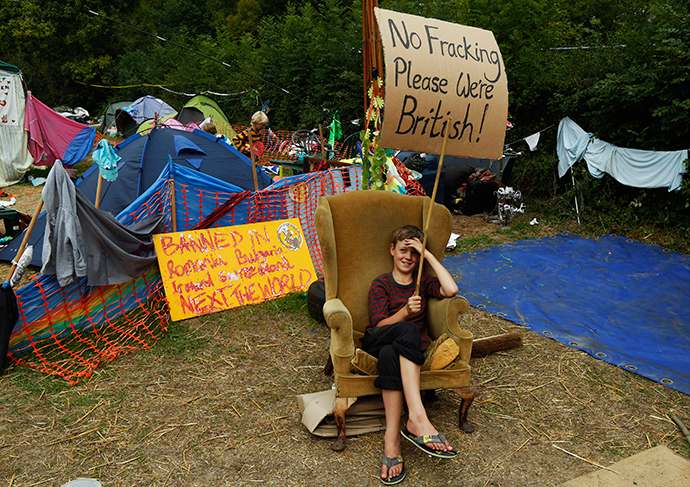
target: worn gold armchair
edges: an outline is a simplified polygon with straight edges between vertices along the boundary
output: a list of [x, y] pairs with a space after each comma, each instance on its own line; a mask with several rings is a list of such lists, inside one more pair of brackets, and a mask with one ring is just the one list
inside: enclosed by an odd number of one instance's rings
[[[374, 384], [376, 376], [358, 374], [351, 371], [351, 363], [369, 321], [368, 294], [371, 283], [378, 276], [392, 270], [392, 258], [389, 251], [390, 241], [393, 231], [408, 223], [423, 229], [429, 210], [430, 198], [404, 195], [384, 191], [362, 190], [320, 198], [315, 217], [315, 222], [323, 258], [326, 299], [323, 309], [326, 321], [331, 330], [330, 354], [335, 378], [336, 401], [333, 408], [339, 436], [330, 448], [342, 451], [346, 445], [345, 412], [359, 397], [382, 393]], [[460, 350], [460, 356], [449, 369], [421, 371], [421, 389], [452, 389], [461, 395], [459, 425], [462, 431], [469, 432], [474, 428], [467, 421], [467, 413], [475, 394], [470, 387], [470, 360], [473, 334], [458, 327], [458, 315], [470, 309], [465, 297], [456, 297], [439, 300], [431, 299], [427, 312], [427, 324], [431, 338], [435, 339], [444, 333], [456, 341]], [[441, 261], [452, 227], [452, 216], [444, 206], [434, 203], [427, 235], [427, 249]]]

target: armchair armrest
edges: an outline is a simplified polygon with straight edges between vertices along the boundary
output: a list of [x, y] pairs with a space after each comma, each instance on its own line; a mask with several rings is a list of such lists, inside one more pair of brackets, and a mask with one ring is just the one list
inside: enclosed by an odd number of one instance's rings
[[460, 359], [468, 363], [470, 359], [473, 339], [473, 334], [468, 330], [460, 328], [458, 324], [458, 315], [469, 311], [469, 305], [466, 299], [461, 296], [455, 296], [451, 298], [440, 299], [430, 299], [427, 310], [427, 325], [430, 336], [434, 339], [438, 338], [441, 334], [446, 333], [449, 337], [454, 339], [458, 345], [460, 350]]
[[333, 364], [335, 375], [350, 373], [350, 363], [355, 352], [352, 317], [349, 311], [344, 305], [341, 300], [336, 298], [326, 301], [323, 307], [324, 317], [328, 325], [331, 329], [331, 336], [330, 353]]

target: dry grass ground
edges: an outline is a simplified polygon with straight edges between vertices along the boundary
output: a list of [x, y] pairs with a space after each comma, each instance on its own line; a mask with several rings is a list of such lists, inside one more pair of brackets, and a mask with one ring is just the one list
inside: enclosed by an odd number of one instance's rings
[[[328, 329], [308, 315], [305, 295], [294, 295], [280, 300], [174, 323], [167, 334], [153, 349], [127, 355], [99, 368], [93, 376], [72, 387], [62, 380], [20, 367], [9, 367], [0, 376], [0, 487], [58, 486], [79, 476], [99, 479], [104, 486], [352, 486], [377, 485], [383, 441], [382, 432], [349, 438], [345, 452], [330, 451], [330, 440], [312, 436], [301, 424], [295, 396], [330, 389], [333, 378], [323, 374], [329, 340]], [[460, 321], [479, 338], [517, 330], [524, 334], [524, 346], [472, 360], [472, 384], [477, 394], [469, 418], [478, 428], [469, 436], [457, 430], [458, 395], [439, 390], [438, 401], [428, 405], [430, 417], [460, 453], [451, 461], [426, 458], [407, 444], [402, 445], [409, 475], [402, 485], [415, 486], [463, 485], [469, 487], [506, 486], [553, 486], [662, 443], [688, 459], [689, 444], [668, 416], [671, 412], [690, 425], [690, 397], [616, 367], [482, 311], [471, 309]], [[513, 235], [477, 217], [456, 217], [454, 231], [462, 235], [458, 251], [514, 239]], [[529, 229], [536, 237], [565, 230], [542, 225]]]

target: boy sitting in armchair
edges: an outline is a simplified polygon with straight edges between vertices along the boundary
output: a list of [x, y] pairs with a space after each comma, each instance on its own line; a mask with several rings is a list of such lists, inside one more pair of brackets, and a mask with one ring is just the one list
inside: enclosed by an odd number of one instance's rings
[[[398, 484], [405, 476], [405, 466], [402, 458], [399, 434], [427, 454], [441, 458], [453, 458], [456, 453], [445, 438], [434, 427], [429, 420], [422, 402], [420, 390], [420, 367], [425, 361], [424, 350], [431, 344], [425, 322], [425, 313], [429, 298], [444, 298], [456, 295], [458, 288], [453, 278], [431, 252], [424, 252], [422, 231], [415, 226], [407, 225], [394, 232], [390, 248], [393, 259], [393, 271], [380, 276], [373, 281], [369, 293], [370, 322], [361, 341], [363, 350], [378, 359], [377, 366], [379, 374], [374, 385], [382, 389], [386, 420], [385, 441], [381, 479], [385, 485]], [[438, 277], [423, 273], [418, 294], [416, 290], [417, 269], [422, 254]], [[399, 430], [404, 399], [407, 404], [408, 418], [405, 429]]]

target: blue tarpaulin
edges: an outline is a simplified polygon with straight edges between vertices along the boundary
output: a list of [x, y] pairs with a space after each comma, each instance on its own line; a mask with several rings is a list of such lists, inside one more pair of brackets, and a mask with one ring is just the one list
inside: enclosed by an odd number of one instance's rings
[[444, 264], [457, 279], [460, 295], [464, 295], [473, 307], [477, 307], [526, 327], [533, 331], [603, 360], [690, 395], [690, 256], [610, 234], [595, 240], [564, 233], [544, 238], [518, 241], [446, 258]]

